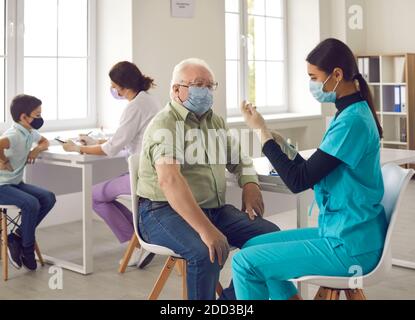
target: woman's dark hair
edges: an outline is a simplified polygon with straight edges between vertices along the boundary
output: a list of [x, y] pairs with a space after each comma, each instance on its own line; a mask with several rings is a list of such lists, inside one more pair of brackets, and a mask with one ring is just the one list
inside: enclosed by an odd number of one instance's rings
[[13, 120], [17, 123], [21, 121], [20, 120], [21, 115], [26, 114], [24, 115], [30, 116], [33, 111], [42, 105], [42, 101], [37, 98], [33, 96], [27, 95], [22, 94], [15, 97], [12, 102], [11, 105], [10, 109]]
[[306, 61], [313, 65], [317, 66], [321, 70], [330, 75], [337, 67], [343, 70], [344, 79], [349, 82], [357, 80], [359, 84], [359, 88], [362, 98], [368, 102], [373, 115], [381, 138], [383, 138], [383, 130], [377, 115], [375, 106], [373, 100], [372, 94], [366, 81], [360, 73], [358, 67], [356, 59], [352, 51], [346, 44], [339, 40], [331, 38], [323, 41], [308, 55]]
[[147, 91], [155, 86], [153, 78], [145, 77], [135, 64], [127, 61], [117, 63], [111, 70], [109, 73], [109, 76], [112, 81], [121, 87], [125, 89], [130, 89], [139, 92], [143, 91]]

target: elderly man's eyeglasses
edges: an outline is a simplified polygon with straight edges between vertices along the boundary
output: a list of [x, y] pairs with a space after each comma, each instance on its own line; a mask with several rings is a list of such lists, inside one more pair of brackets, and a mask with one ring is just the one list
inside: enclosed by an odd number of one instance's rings
[[197, 82], [199, 83], [190, 83], [186, 85], [184, 84], [179, 84], [179, 86], [186, 87], [186, 88], [193, 87], [204, 88], [204, 87], [208, 88], [208, 89], [213, 91], [217, 90], [219, 84], [216, 82], [206, 84], [201, 82]]

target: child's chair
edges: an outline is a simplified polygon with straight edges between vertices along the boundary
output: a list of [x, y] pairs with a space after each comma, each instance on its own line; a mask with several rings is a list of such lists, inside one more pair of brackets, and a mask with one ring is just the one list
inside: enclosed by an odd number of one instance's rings
[[[1, 234], [0, 241], [1, 239], [0, 253], [0, 257], [3, 261], [3, 280], [6, 281], [8, 280], [8, 238], [7, 240], [8, 234], [8, 226], [12, 226], [13, 230], [18, 227], [20, 222], [21, 218], [20, 208], [15, 206], [1, 205], [0, 203], [0, 228]], [[45, 264], [43, 259], [39, 248], [37, 242], [35, 244], [35, 250], [39, 261], [42, 266], [46, 265]], [[20, 213], [13, 219], [8, 216], [8, 211], [16, 211]]]

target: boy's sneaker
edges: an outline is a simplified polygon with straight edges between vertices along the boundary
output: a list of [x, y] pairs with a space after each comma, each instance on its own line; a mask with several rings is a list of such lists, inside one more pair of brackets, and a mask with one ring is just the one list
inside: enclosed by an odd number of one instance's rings
[[29, 271], [36, 271], [37, 267], [37, 263], [35, 257], [35, 253], [34, 246], [28, 248], [24, 247], [23, 247], [21, 260], [22, 260], [23, 267]]
[[10, 233], [8, 237], [8, 257], [11, 264], [17, 269], [21, 269], [22, 265], [22, 258], [21, 260], [22, 251], [21, 238], [20, 238], [13, 233]]
[[137, 266], [139, 269], [143, 269], [148, 265], [149, 265], [155, 256], [155, 254], [147, 251], [145, 250], [144, 249], [141, 257], [138, 263], [137, 262]]

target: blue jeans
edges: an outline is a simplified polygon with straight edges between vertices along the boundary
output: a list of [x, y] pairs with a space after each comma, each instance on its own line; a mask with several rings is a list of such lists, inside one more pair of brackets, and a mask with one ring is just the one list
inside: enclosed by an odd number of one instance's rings
[[[145, 199], [141, 199], [139, 207], [139, 230], [144, 241], [169, 248], [182, 257], [187, 261], [187, 283], [189, 300], [215, 300], [215, 291], [221, 268], [216, 259], [215, 263], [211, 263], [208, 249], [196, 231], [177, 213], [173, 210], [167, 202], [155, 202]], [[228, 205], [217, 209], [202, 209], [209, 219], [227, 238], [230, 245], [241, 249], [247, 241], [257, 236], [279, 231], [278, 227], [272, 223], [262, 218], [258, 218], [254, 221], [250, 220], [246, 213], [244, 213], [232, 206]], [[224, 290], [221, 299], [236, 299], [232, 283], [229, 288]]]
[[56, 201], [55, 195], [53, 193], [38, 187], [32, 185], [26, 184], [22, 182], [18, 185], [6, 185], [0, 186], [0, 205], [13, 205], [20, 208], [22, 216], [20, 228], [17, 230], [22, 239], [22, 246], [26, 248], [30, 248], [34, 247], [35, 241], [35, 232], [36, 228], [42, 221], [55, 205]]

